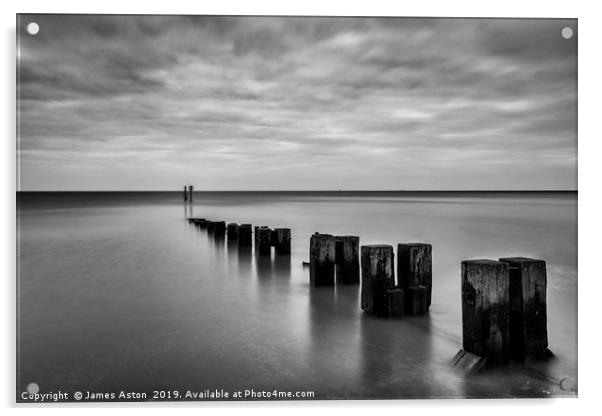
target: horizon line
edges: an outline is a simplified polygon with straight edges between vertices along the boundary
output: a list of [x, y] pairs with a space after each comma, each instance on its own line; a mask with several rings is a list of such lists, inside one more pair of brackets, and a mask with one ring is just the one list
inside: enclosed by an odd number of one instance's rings
[[[242, 190], [238, 189], [230, 190], [211, 190], [193, 189], [193, 192], [203, 192], [207, 193], [212, 192], [441, 192], [439, 193], [447, 192], [451, 193], [456, 192], [501, 192], [578, 192], [578, 189], [495, 189], [491, 190], [485, 189], [454, 189], [450, 190], [432, 189], [422, 189], [418, 190], [398, 189], [329, 189], [325, 190], [313, 189], [304, 189], [300, 190], [290, 189], [275, 190], [271, 189], [264, 189]], [[171, 189], [147, 190], [141, 190], [136, 190], [17, 190], [16, 193], [23, 192], [184, 192], [184, 189], [175, 190]]]

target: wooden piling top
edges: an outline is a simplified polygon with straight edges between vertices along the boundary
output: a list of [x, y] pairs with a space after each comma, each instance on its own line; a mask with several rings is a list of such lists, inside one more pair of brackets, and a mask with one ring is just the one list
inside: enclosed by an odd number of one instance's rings
[[464, 260], [460, 263], [465, 264], [486, 265], [494, 266], [498, 266], [502, 264], [507, 264], [500, 261], [489, 259], [473, 259], [471, 260]]
[[506, 258], [500, 258], [499, 261], [502, 262], [507, 263], [511, 266], [514, 267], [519, 267], [520, 265], [527, 264], [532, 264], [545, 263], [545, 261], [543, 260], [524, 257], [508, 257]]
[[389, 244], [373, 244], [371, 245], [362, 245], [362, 250], [363, 248], [380, 249], [384, 249], [382, 248], [389, 249], [393, 249], [393, 246]]

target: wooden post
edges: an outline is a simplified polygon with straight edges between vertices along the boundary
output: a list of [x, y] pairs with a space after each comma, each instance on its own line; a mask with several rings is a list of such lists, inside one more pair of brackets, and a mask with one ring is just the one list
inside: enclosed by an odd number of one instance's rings
[[360, 284], [359, 247], [359, 236], [335, 236], [335, 253], [336, 275], [336, 281], [347, 284]]
[[227, 236], [229, 241], [237, 240], [238, 238], [239, 232], [239, 228], [238, 224], [234, 223], [229, 223], [227, 226]]
[[215, 222], [213, 221], [207, 221], [207, 230], [210, 234], [211, 233], [215, 231]]
[[258, 243], [257, 241], [258, 235], [257, 230], [260, 228], [267, 228], [267, 226], [254, 226], [253, 229], [253, 238], [254, 244], [256, 247]]
[[256, 227], [255, 232], [255, 246], [256, 254], [263, 255], [271, 255], [271, 232], [272, 230], [265, 226], [260, 227]]
[[184, 191], [183, 195], [184, 201], [187, 201], [188, 197], [187, 188], [187, 186], [184, 186]]
[[387, 304], [387, 313], [390, 318], [399, 318], [404, 316], [404, 293], [402, 289], [398, 288], [386, 290]]
[[272, 232], [272, 244], [275, 248], [276, 254], [281, 255], [291, 255], [291, 232], [290, 228], [275, 228]]
[[520, 361], [531, 358], [535, 359], [546, 358], [551, 354], [548, 349], [546, 293], [547, 281], [545, 261], [520, 257], [500, 258], [501, 262], [508, 264], [510, 277], [509, 288], [510, 357], [515, 360]]
[[189, 195], [189, 200], [192, 201], [193, 199], [193, 187], [191, 184], [189, 187], [188, 185]]
[[310, 239], [310, 284], [312, 287], [323, 286], [334, 286], [335, 270], [335, 241], [334, 236], [326, 234], [314, 233]]
[[410, 293], [405, 298], [409, 300], [411, 303], [408, 308], [411, 315], [420, 315], [424, 314], [428, 312], [427, 299], [427, 291], [425, 286], [412, 286], [407, 289]]
[[509, 268], [507, 263], [490, 260], [467, 260], [461, 262], [462, 284], [462, 308], [463, 350], [487, 358], [487, 365], [506, 364], [509, 357]]
[[[423, 311], [418, 314], [428, 313], [428, 309], [431, 303], [432, 285], [432, 248], [430, 244], [422, 243], [407, 243], [403, 244], [398, 244], [398, 286], [404, 290], [406, 314], [414, 314], [414, 310]], [[410, 290], [411, 287], [417, 288], [420, 286], [424, 286], [426, 290], [426, 308], [422, 307], [417, 309], [412, 308], [416, 301], [420, 304], [420, 299], [421, 293], [417, 290]]]
[[369, 245], [361, 247], [361, 307], [364, 311], [381, 316], [387, 316], [387, 291], [395, 286], [394, 267], [394, 251], [392, 245]]
[[225, 221], [217, 221], [215, 222], [214, 223], [214, 232], [215, 234], [220, 236], [225, 235], [226, 229], [226, 225]]
[[250, 224], [241, 224], [239, 227], [239, 233], [238, 240], [239, 246], [248, 247], [252, 246], [252, 225]]

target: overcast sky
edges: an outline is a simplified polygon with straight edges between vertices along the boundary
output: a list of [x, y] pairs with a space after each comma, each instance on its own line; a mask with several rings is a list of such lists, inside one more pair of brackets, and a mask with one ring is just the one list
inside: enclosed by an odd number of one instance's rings
[[[576, 189], [577, 140], [576, 133], [576, 77], [577, 29], [575, 20], [430, 19], [379, 18], [300, 18], [135, 16], [25, 16], [21, 16], [19, 60], [20, 122], [19, 158], [21, 190], [177, 190], [187, 183], [200, 190], [315, 189]], [[34, 37], [24, 27], [31, 21], [39, 22], [40, 32]], [[563, 27], [572, 27], [575, 36], [567, 40], [560, 35]]]

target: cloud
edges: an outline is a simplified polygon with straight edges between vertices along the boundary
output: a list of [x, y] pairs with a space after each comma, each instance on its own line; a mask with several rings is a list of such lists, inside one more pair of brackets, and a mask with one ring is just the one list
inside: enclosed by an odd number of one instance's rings
[[[341, 18], [275, 17], [21, 15], [19, 78], [20, 134], [19, 155], [22, 189], [179, 189], [182, 183], [195, 183], [198, 189], [576, 189], [576, 39], [565, 40], [559, 33], [565, 25], [577, 30], [575, 20], [497, 19]], [[24, 32], [25, 23], [36, 20], [42, 29], [36, 37]]]

